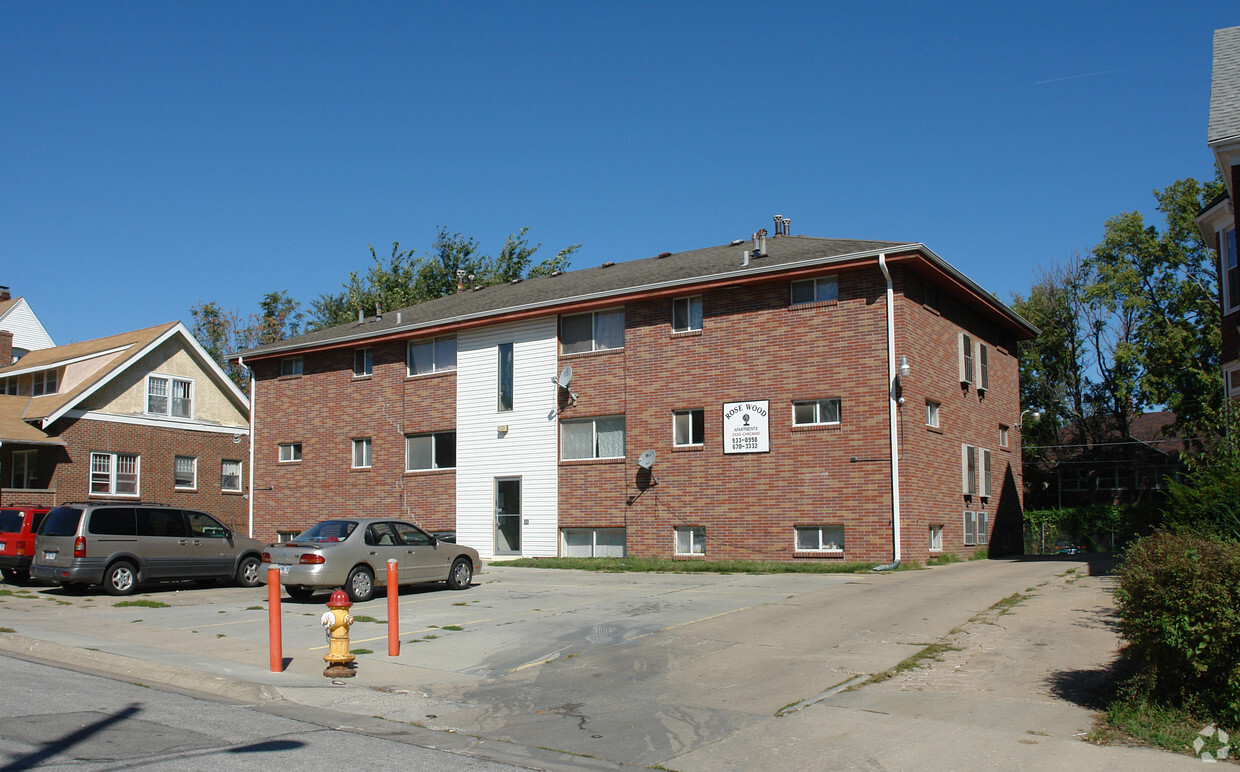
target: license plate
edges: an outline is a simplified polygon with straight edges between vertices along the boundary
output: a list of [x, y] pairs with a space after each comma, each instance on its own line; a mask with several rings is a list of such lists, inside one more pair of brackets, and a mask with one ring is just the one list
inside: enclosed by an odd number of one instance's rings
[[3, 551], [6, 547], [7, 546], [6, 542], [0, 541], [0, 551]]
[[287, 575], [291, 571], [292, 565], [279, 565], [279, 570], [281, 575]]
[[43, 554], [43, 559], [46, 561], [51, 561], [55, 560], [57, 556], [57, 552], [51, 552], [45, 551]]

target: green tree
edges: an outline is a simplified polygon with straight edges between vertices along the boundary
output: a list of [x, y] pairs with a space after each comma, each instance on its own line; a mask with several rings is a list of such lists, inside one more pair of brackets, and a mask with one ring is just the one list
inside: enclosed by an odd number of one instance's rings
[[227, 360], [228, 355], [240, 350], [280, 340], [300, 333], [303, 315], [297, 302], [284, 291], [267, 293], [259, 303], [260, 313], [242, 317], [238, 312], [225, 310], [216, 302], [202, 302], [190, 309], [192, 320], [191, 332], [212, 358], [239, 388], [245, 389], [249, 379], [248, 369]]

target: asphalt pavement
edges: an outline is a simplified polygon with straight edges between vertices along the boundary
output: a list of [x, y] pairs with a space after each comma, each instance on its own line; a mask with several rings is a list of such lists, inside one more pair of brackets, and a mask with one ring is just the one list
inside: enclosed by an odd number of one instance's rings
[[[672, 770], [973, 769], [999, 764], [1024, 769], [1174, 769], [1202, 763], [1193, 758], [1145, 748], [1101, 747], [1087, 743], [1097, 691], [1118, 645], [1108, 581], [1087, 556], [1053, 559], [981, 561], [879, 575], [783, 575], [605, 574], [489, 565], [470, 589], [457, 593], [431, 587], [407, 588], [399, 598], [400, 653], [387, 656], [387, 605], [383, 598], [352, 607], [356, 677], [333, 680], [322, 676], [327, 639], [319, 621], [327, 594], [302, 602], [282, 598], [282, 668], [271, 672], [266, 588], [154, 586], [124, 600], [103, 595], [74, 596], [56, 588], [2, 586], [0, 652], [68, 666], [124, 681], [215, 695], [269, 712], [382, 735], [393, 732], [411, 743], [537, 769], [615, 769], [657, 766]], [[944, 652], [884, 681], [864, 684], [934, 643]]]

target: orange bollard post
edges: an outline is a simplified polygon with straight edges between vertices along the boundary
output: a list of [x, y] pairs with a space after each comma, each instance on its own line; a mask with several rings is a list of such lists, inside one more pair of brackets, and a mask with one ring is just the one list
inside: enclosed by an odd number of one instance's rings
[[269, 632], [270, 668], [271, 672], [283, 672], [282, 644], [282, 635], [280, 601], [281, 588], [278, 568], [273, 567], [268, 569]]
[[388, 656], [393, 657], [398, 656], [400, 647], [399, 636], [398, 601], [399, 588], [397, 575], [398, 569], [397, 559], [387, 559], [387, 600], [388, 618], [387, 622], [388, 632]]

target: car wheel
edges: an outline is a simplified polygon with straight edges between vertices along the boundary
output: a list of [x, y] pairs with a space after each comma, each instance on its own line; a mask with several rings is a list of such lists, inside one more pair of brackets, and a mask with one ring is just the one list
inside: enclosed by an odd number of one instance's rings
[[244, 556], [239, 565], [235, 579], [238, 585], [249, 588], [255, 587], [260, 584], [260, 570], [261, 562], [259, 558], [253, 555]]
[[137, 570], [131, 563], [124, 561], [118, 561], [110, 566], [105, 573], [103, 582], [106, 592], [111, 595], [121, 596], [131, 594], [135, 589], [138, 581]]
[[23, 585], [29, 581], [30, 575], [28, 571], [19, 569], [4, 569], [3, 572], [4, 579], [13, 584]]
[[368, 567], [358, 566], [351, 571], [345, 583], [344, 589], [350, 600], [355, 603], [367, 602], [374, 596], [374, 577]]
[[458, 558], [452, 565], [446, 584], [449, 589], [456, 590], [463, 590], [470, 586], [472, 578], [472, 566], [470, 561], [466, 558]]
[[297, 600], [306, 600], [312, 597], [314, 593], [314, 588], [301, 586], [287, 586], [285, 589], [290, 597]]

